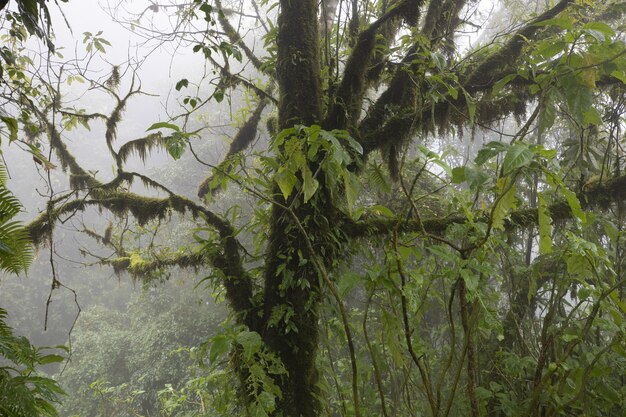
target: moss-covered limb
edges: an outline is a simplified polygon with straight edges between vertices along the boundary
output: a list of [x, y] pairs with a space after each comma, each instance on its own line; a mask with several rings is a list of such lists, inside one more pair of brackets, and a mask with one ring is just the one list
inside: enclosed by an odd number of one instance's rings
[[[223, 172], [226, 164], [231, 159], [237, 154], [241, 152], [251, 145], [251, 144], [257, 136], [258, 126], [262, 114], [267, 105], [267, 101], [265, 99], [259, 103], [257, 107], [247, 120], [238, 130], [230, 145], [229, 150], [220, 164], [213, 170], [219, 172]], [[198, 196], [202, 199], [211, 191], [210, 184], [214, 177], [213, 173], [203, 180], [198, 189]]]
[[158, 259], [144, 259], [137, 255], [129, 256], [122, 256], [114, 258], [103, 258], [97, 262], [103, 265], [108, 265], [113, 267], [116, 274], [127, 272], [134, 278], [142, 280], [150, 279], [154, 273], [174, 267], [198, 269], [209, 265], [208, 257], [201, 250], [193, 253], [178, 254]]
[[150, 221], [164, 218], [173, 211], [182, 214], [190, 214], [195, 218], [201, 217], [206, 223], [217, 231], [220, 239], [220, 248], [208, 257], [213, 266], [221, 270], [225, 278], [225, 286], [228, 298], [236, 312], [241, 314], [246, 323], [251, 326], [256, 323], [253, 315], [248, 319], [246, 314], [253, 309], [253, 297], [252, 280], [244, 269], [240, 253], [241, 245], [236, 238], [234, 229], [229, 222], [207, 209], [182, 196], [172, 194], [166, 198], [154, 198], [141, 196], [133, 193], [110, 190], [103, 191], [99, 190], [91, 193], [99, 198], [87, 198], [77, 199], [54, 206], [43, 212], [34, 220], [26, 226], [28, 233], [35, 244], [42, 244], [52, 231], [56, 222], [60, 221], [65, 216], [71, 216], [90, 207], [108, 210], [115, 215], [120, 217], [130, 212], [141, 226]]
[[248, 59], [257, 70], [265, 73], [268, 75], [273, 75], [264, 70], [262, 63], [260, 60], [245, 43], [236, 29], [231, 25], [223, 11], [223, 8], [221, 0], [214, 0], [218, 10], [217, 16], [220, 24], [231, 42], [235, 45], [241, 48]]
[[86, 121], [90, 121], [95, 119], [99, 119], [106, 120], [107, 116], [101, 113], [78, 113], [74, 111], [65, 110], [63, 109], [59, 109], [58, 112], [59, 113], [66, 116], [69, 116], [85, 120]]
[[117, 160], [118, 166], [125, 164], [128, 158], [133, 154], [135, 154], [144, 162], [149, 153], [156, 148], [164, 148], [171, 137], [165, 137], [160, 134], [162, 133], [153, 133], [142, 138], [129, 141], [120, 147], [117, 152]]
[[[521, 88], [526, 88], [536, 83], [535, 78], [545, 74], [545, 72], [537, 71], [532, 78], [526, 78], [519, 76], [519, 75], [507, 82], [507, 87], [511, 87], [517, 91], [522, 91]], [[595, 82], [596, 87], [601, 88], [623, 85], [623, 81], [615, 77], [608, 75], [601, 75]], [[492, 91], [494, 86], [499, 79], [495, 79], [493, 82], [487, 83], [480, 86], [476, 86], [471, 92], [476, 93], [484, 92], [488, 93]], [[599, 63], [598, 67], [613, 60], [610, 60]], [[626, 54], [626, 50], [619, 55], [622, 56]]]
[[110, 222], [103, 234], [101, 234], [94, 230], [85, 226], [84, 225], [81, 231], [91, 238], [95, 240], [98, 244], [112, 248], [117, 256], [125, 256], [126, 254], [125, 250], [115, 242], [111, 239], [113, 230], [113, 226]]
[[461, 21], [458, 17], [467, 0], [444, 0], [442, 1], [430, 1], [428, 9], [424, 19], [424, 24], [421, 33], [428, 39], [434, 40], [438, 42], [450, 36]]
[[[240, 85], [254, 92], [259, 97], [268, 100], [274, 104], [278, 104], [278, 100], [272, 95], [273, 88], [271, 88], [267, 91], [259, 87], [249, 80], [238, 74], [233, 73], [225, 66], [209, 55], [208, 59], [215, 68], [217, 68], [222, 76], [222, 80], [220, 82], [220, 88], [225, 89]], [[203, 104], [211, 100], [208, 98]]]
[[569, 5], [573, 3], [573, 0], [561, 0], [557, 4], [529, 22], [516, 32], [506, 44], [488, 56], [477, 65], [470, 68], [470, 72], [460, 77], [466, 90], [473, 91], [487, 84], [491, 84], [502, 78], [507, 74], [510, 73], [521, 53], [525, 44], [534, 38], [541, 28], [537, 23], [553, 18], [566, 9]]
[[70, 176], [70, 184], [74, 189], [92, 187], [96, 187], [102, 185], [94, 177], [79, 164], [77, 160], [62, 140], [60, 132], [54, 124], [50, 122], [42, 110], [34, 106], [31, 101], [29, 108], [36, 116], [44, 127], [51, 147], [60, 162], [62, 170], [66, 172], [69, 170]]
[[277, 23], [279, 30], [277, 37], [277, 79], [279, 90], [279, 129], [283, 129], [291, 127], [295, 124], [311, 125], [321, 120], [321, 76], [319, 50], [319, 37], [317, 21], [317, 14], [318, 2], [314, 0], [280, 0], [281, 11]]
[[[394, 34], [399, 26], [401, 17], [411, 19], [414, 11], [418, 11], [424, 1], [418, 0], [405, 0], [389, 10], [364, 30], [359, 33], [354, 47], [347, 61], [343, 76], [328, 112], [324, 125], [330, 128], [344, 129], [350, 125], [354, 126], [361, 111], [363, 100], [367, 86], [376, 81], [374, 74], [369, 72], [373, 64], [379, 64], [379, 62], [373, 62], [374, 53], [378, 44], [377, 36], [384, 28], [387, 35]], [[389, 36], [385, 38], [390, 42]]]
[[115, 98], [116, 102], [115, 106], [110, 114], [107, 118], [105, 124], [106, 127], [105, 134], [106, 143], [110, 153], [117, 161], [118, 157], [116, 152], [113, 147], [113, 143], [117, 136], [117, 128], [127, 104], [128, 100], [133, 96], [141, 93], [140, 86], [135, 89], [136, 77], [133, 73], [132, 81], [127, 93], [121, 98], [115, 91], [115, 90], [104, 85], [101, 85], [101, 88], [108, 92], [111, 96]]
[[[397, 156], [406, 142], [416, 130], [424, 125], [422, 114], [428, 113], [425, 109], [431, 110], [430, 103], [420, 103], [421, 98], [419, 92], [426, 89], [424, 77], [425, 68], [416, 59], [424, 46], [417, 41], [407, 52], [401, 63], [402, 70], [397, 71], [390, 82], [387, 88], [369, 109], [367, 114], [359, 124], [358, 129], [361, 144], [366, 155], [376, 149], [382, 149], [388, 158], [389, 168], [393, 175], [397, 170]], [[461, 0], [448, 0], [443, 2], [430, 2], [429, 7], [421, 33], [425, 38], [430, 40], [429, 50], [434, 51], [442, 46], [447, 37], [451, 35], [461, 21], [458, 16], [465, 2]], [[431, 26], [430, 21], [434, 22]]]
[[[367, 114], [360, 123], [358, 127], [360, 142], [366, 155], [372, 151], [381, 148], [392, 140], [398, 144], [404, 143], [409, 135], [415, 114], [419, 112], [417, 108], [418, 87], [415, 79], [409, 70], [400, 70], [394, 75], [387, 88], [369, 109]], [[392, 137], [386, 134], [390, 126], [385, 124], [400, 117], [406, 118], [407, 122], [402, 129], [394, 130]], [[410, 65], [420, 47], [413, 45], [403, 60], [402, 65]]]
[[129, 91], [128, 95], [121, 99], [118, 99], [116, 105], [111, 113], [108, 117], [105, 124], [106, 125], [105, 136], [107, 146], [111, 155], [117, 160], [118, 158], [117, 152], [113, 149], [113, 142], [117, 136], [117, 128], [118, 124], [121, 119], [124, 110], [126, 106], [127, 100], [130, 96], [131, 93]]
[[[444, 218], [436, 219], [411, 220], [382, 218], [368, 218], [358, 222], [354, 222], [344, 219], [345, 233], [352, 238], [362, 238], [393, 233], [394, 228], [401, 232], [421, 232], [438, 237], [444, 236], [446, 229], [453, 224], [463, 224], [467, 220], [464, 216], [455, 215]], [[595, 207], [606, 209], [616, 202], [626, 200], [626, 174], [600, 183], [588, 184], [583, 191], [577, 195], [584, 209]], [[505, 223], [505, 228], [509, 229], [522, 228], [538, 225], [538, 211], [534, 208], [527, 208], [514, 211], [510, 214], [509, 218]], [[564, 221], [572, 219], [574, 216], [568, 203], [564, 199], [549, 205], [550, 218], [554, 221]], [[486, 217], [482, 221], [489, 221]]]

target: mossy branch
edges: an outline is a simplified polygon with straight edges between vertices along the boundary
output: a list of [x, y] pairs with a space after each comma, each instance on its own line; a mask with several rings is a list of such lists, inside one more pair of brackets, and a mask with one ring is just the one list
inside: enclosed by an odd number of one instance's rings
[[208, 257], [202, 251], [197, 252], [177, 255], [160, 259], [148, 260], [139, 260], [131, 256], [124, 256], [115, 258], [103, 259], [99, 260], [99, 264], [112, 266], [116, 275], [127, 271], [133, 278], [145, 280], [150, 277], [153, 273], [173, 267], [198, 269], [202, 267], [210, 264]]
[[272, 74], [264, 70], [262, 62], [260, 60], [245, 43], [236, 29], [231, 25], [223, 11], [224, 9], [220, 0], [215, 0], [215, 3], [218, 9], [218, 20], [225, 32], [231, 42], [241, 48], [246, 56], [255, 68], [260, 71], [272, 76]]
[[472, 68], [470, 73], [461, 77], [466, 90], [471, 92], [483, 86], [492, 84], [510, 72], [521, 53], [525, 44], [532, 39], [541, 28], [537, 24], [543, 21], [553, 18], [566, 9], [574, 1], [570, 0], [561, 0], [560, 2], [537, 17], [529, 22], [512, 36], [510, 40], [501, 48], [492, 53], [476, 66]]
[[[349, 220], [344, 223], [346, 234], [353, 238], [363, 238], [381, 235], [390, 235], [396, 227], [401, 233], [419, 232], [438, 237], [442, 237], [449, 226], [456, 224], [464, 224], [467, 220], [466, 216], [457, 215], [443, 218], [416, 220], [396, 219], [373, 217], [367, 218], [361, 221], [355, 222]], [[626, 200], [626, 175], [588, 186], [582, 192], [578, 193], [578, 197], [584, 209], [595, 207], [606, 209], [616, 202]], [[538, 211], [535, 207], [513, 211], [505, 222], [505, 229], [525, 228], [538, 225]], [[564, 200], [559, 200], [548, 207], [551, 219], [555, 221], [564, 221], [571, 220], [574, 216], [568, 203]], [[476, 220], [488, 222], [487, 218]]]
[[164, 148], [169, 137], [164, 137], [159, 133], [153, 133], [145, 137], [130, 141], [121, 146], [117, 152], [116, 159], [118, 166], [125, 164], [128, 158], [133, 154], [135, 154], [144, 162], [149, 153], [156, 148]]
[[263, 99], [244, 124], [239, 129], [232, 141], [228, 152], [219, 165], [214, 169], [212, 174], [205, 179], [200, 185], [198, 189], [198, 196], [202, 199], [210, 192], [212, 191], [210, 185], [216, 172], [222, 172], [226, 163], [236, 155], [246, 149], [253, 142], [257, 135], [259, 121], [260, 121], [262, 113], [267, 105], [267, 101]]
[[360, 113], [366, 88], [374, 79], [368, 76], [373, 63], [372, 61], [377, 44], [377, 36], [386, 24], [393, 27], [387, 31], [392, 33], [396, 32], [402, 18], [412, 22], [414, 14], [418, 12], [423, 2], [422, 0], [405, 0], [385, 13], [381, 17], [371, 24], [364, 30], [359, 33], [354, 47], [347, 61], [343, 76], [324, 124], [333, 128], [345, 129], [349, 123], [354, 125]]
[[421, 33], [434, 44], [436, 44], [451, 36], [454, 30], [462, 21], [459, 17], [460, 13], [467, 1], [465, 0], [445, 0], [441, 1], [430, 1], [429, 6], [424, 21]]
[[[247, 313], [253, 309], [253, 300], [252, 281], [243, 267], [242, 260], [239, 252], [241, 247], [235, 236], [234, 228], [227, 221], [205, 208], [184, 197], [177, 195], [171, 195], [167, 198], [154, 198], [141, 196], [130, 192], [103, 190], [93, 191], [92, 195], [102, 195], [102, 198], [88, 198], [76, 199], [54, 206], [59, 200], [52, 200], [53, 206], [42, 213], [26, 227], [32, 240], [36, 244], [42, 244], [53, 230], [55, 223], [59, 222], [65, 216], [71, 216], [78, 212], [84, 211], [90, 207], [108, 210], [118, 217], [131, 213], [141, 226], [152, 220], [165, 218], [172, 212], [183, 214], [190, 214], [195, 218], [201, 218], [218, 232], [220, 243], [220, 249], [208, 257], [213, 267], [220, 269], [225, 277], [224, 285], [227, 291], [227, 296], [235, 311], [240, 314], [245, 324], [252, 326], [255, 322], [252, 314], [249, 319]], [[122, 267], [124, 263], [120, 260], [114, 267]]]

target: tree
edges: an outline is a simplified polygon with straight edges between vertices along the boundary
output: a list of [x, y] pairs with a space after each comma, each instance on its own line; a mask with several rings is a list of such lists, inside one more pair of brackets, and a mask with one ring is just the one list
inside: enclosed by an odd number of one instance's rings
[[[457, 42], [459, 32], [476, 26], [480, 2], [403, 0], [372, 2], [294, 1], [231, 3], [197, 1], [177, 11], [182, 22], [205, 22], [200, 38], [191, 38], [194, 52], [203, 53], [217, 74], [210, 97], [219, 103], [230, 90], [244, 88], [257, 103], [235, 135], [223, 162], [212, 168], [198, 190], [200, 198], [219, 197], [219, 188], [232, 182], [260, 202], [257, 218], [245, 231], [208, 206], [180, 195], [143, 174], [125, 170], [126, 160], [133, 152], [144, 158], [152, 147], [165, 147], [175, 159], [199, 131], [178, 125], [208, 101], [192, 94], [184, 99], [185, 117], [153, 124], [151, 130], [163, 130], [115, 147], [121, 114], [141, 90], [134, 76], [127, 94], [118, 92], [119, 70], [116, 66], [107, 80], [92, 78], [84, 68], [59, 67], [54, 77], [62, 82], [81, 77], [110, 95], [115, 106], [109, 114], [84, 112], [64, 106], [59, 82], [14, 80], [30, 100], [5, 97], [26, 113], [20, 120], [34, 137], [45, 138], [62, 169], [69, 174], [71, 192], [50, 196], [46, 210], [28, 226], [36, 243], [50, 239], [58, 219], [93, 208], [106, 209], [118, 217], [130, 213], [140, 225], [165, 218], [173, 212], [199, 219], [203, 228], [196, 235], [200, 247], [183, 252], [129, 250], [124, 239], [111, 240], [111, 229], [90, 235], [114, 251], [115, 257], [101, 257], [100, 262], [139, 276], [170, 266], [211, 265], [214, 282], [223, 289], [240, 332], [213, 340], [211, 357], [232, 348], [232, 364], [239, 376], [245, 408], [259, 415], [318, 417], [337, 407], [348, 415], [385, 414], [392, 404], [396, 414], [462, 415], [546, 415], [587, 410], [589, 398], [601, 398], [594, 413], [615, 413], [625, 384], [610, 369], [623, 369], [623, 275], [609, 249], [620, 252], [621, 217], [611, 226], [583, 209], [620, 209], [624, 182], [620, 151], [626, 58], [623, 40], [615, 28], [625, 8], [623, 2], [559, 1], [486, 45], [465, 51]], [[63, 140], [61, 129], [101, 122], [106, 126], [105, 140], [115, 166], [115, 177], [101, 181], [80, 164]], [[452, 168], [429, 138], [494, 129], [513, 117], [520, 121], [508, 140], [489, 142], [471, 163]], [[270, 145], [247, 164], [244, 151], [254, 142], [266, 107], [276, 106], [278, 116], [269, 118]], [[228, 16], [234, 16], [267, 31], [265, 55], [259, 57]], [[367, 182], [388, 188], [381, 201], [392, 201], [393, 192], [403, 194], [394, 211], [358, 192]], [[362, 274], [345, 273], [359, 246], [381, 254]], [[317, 354], [330, 335], [345, 343], [345, 349], [326, 348], [327, 354], [343, 355], [349, 365], [342, 369]], [[319, 374], [325, 363], [336, 377], [339, 406], [323, 400], [330, 391]], [[364, 401], [363, 379], [374, 379], [378, 403]], [[165, 196], [146, 197], [130, 189], [136, 179]], [[357, 286], [366, 295], [360, 303], [346, 304], [344, 291]], [[85, 35], [91, 53], [108, 45], [98, 35]], [[265, 239], [254, 253], [243, 240], [248, 232]], [[559, 165], [557, 157], [572, 151], [564, 136], [574, 137], [574, 158]], [[374, 370], [369, 375], [363, 370], [362, 355], [369, 355]], [[343, 394], [343, 376], [350, 380], [349, 402]], [[328, 317], [332, 305], [338, 320], [320, 321], [320, 313]], [[372, 341], [367, 327], [387, 333]], [[365, 324], [357, 336], [355, 320], [362, 315]], [[381, 358], [381, 348], [393, 355], [393, 363]], [[189, 87], [189, 79], [179, 80], [176, 90]], [[375, 300], [377, 319], [367, 316]], [[404, 394], [401, 382], [419, 394]], [[249, 69], [239, 70], [237, 60], [245, 60]], [[199, 32], [180, 27], [180, 36]], [[337, 323], [343, 335], [327, 329]], [[148, 10], [161, 12], [155, 3]]]

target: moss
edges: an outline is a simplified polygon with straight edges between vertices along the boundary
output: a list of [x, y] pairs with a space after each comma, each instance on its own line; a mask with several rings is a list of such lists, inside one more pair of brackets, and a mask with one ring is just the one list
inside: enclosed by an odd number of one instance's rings
[[491, 85], [515, 68], [514, 66], [518, 58], [521, 54], [528, 39], [532, 39], [541, 28], [536, 23], [553, 18], [566, 8], [572, 2], [569, 0], [562, 0], [556, 5], [525, 25], [522, 29], [515, 33], [503, 47], [490, 54], [479, 64], [474, 67], [466, 76], [462, 77], [463, 84], [468, 91], [474, 91], [475, 89], [485, 85]]
[[[230, 159], [248, 147], [253, 142], [257, 135], [259, 122], [262, 114], [267, 104], [267, 100], [263, 100], [244, 124], [239, 129], [232, 141], [228, 152], [222, 161], [214, 171], [223, 172]], [[210, 174], [200, 185], [198, 189], [198, 196], [202, 199], [210, 192], [215, 192], [217, 188], [211, 189], [210, 185], [214, 178], [214, 174]]]
[[318, 27], [316, 18], [318, 5], [316, 0], [300, 0], [296, 2], [289, 0], [281, 0], [281, 11], [277, 24], [280, 29], [277, 38], [277, 77], [280, 98], [279, 105], [279, 128], [283, 129], [291, 127], [295, 124], [312, 125], [321, 119], [321, 79], [319, 49], [319, 38]]
[[144, 162], [149, 153], [156, 148], [165, 148], [168, 137], [164, 137], [159, 133], [154, 133], [142, 138], [130, 141], [121, 146], [117, 154], [117, 160], [120, 165], [125, 163], [130, 155], [134, 154], [138, 155], [141, 161]]
[[105, 138], [110, 149], [112, 149], [112, 144], [115, 139], [117, 135], [117, 126], [121, 119], [126, 103], [128, 96], [123, 99], [118, 101], [118, 103], [110, 115], [107, 119], [105, 124], [106, 126]]
[[116, 275], [118, 275], [127, 270], [130, 265], [131, 262], [129, 257], [117, 257], [119, 258], [115, 258], [104, 261], [103, 263], [112, 266]]

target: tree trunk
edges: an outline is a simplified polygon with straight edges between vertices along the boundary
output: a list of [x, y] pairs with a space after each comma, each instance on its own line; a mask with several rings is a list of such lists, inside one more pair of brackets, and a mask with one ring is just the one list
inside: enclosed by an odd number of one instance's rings
[[[318, 213], [331, 201], [323, 198], [327, 194], [320, 190], [317, 196], [306, 204], [294, 204], [292, 214], [277, 205], [273, 205], [265, 275], [264, 303], [264, 341], [270, 349], [279, 355], [288, 373], [275, 381], [282, 391], [282, 398], [278, 400], [276, 414], [286, 417], [315, 417], [321, 414], [317, 386], [316, 354], [319, 339], [318, 318], [318, 308], [320, 297], [320, 277], [311, 259], [313, 255], [305, 243], [307, 238], [315, 243], [315, 252], [322, 251], [328, 246], [328, 236], [315, 223], [321, 221]], [[277, 75], [280, 95], [279, 104], [279, 125], [281, 130], [299, 124], [310, 125], [319, 121], [321, 114], [321, 91], [317, 10], [317, 0], [281, 0], [281, 9], [278, 25]], [[277, 191], [273, 196], [287, 206], [292, 201], [284, 201]], [[325, 257], [325, 265], [332, 263], [331, 249]], [[310, 236], [304, 236], [298, 222], [308, 231], [313, 230]]]

